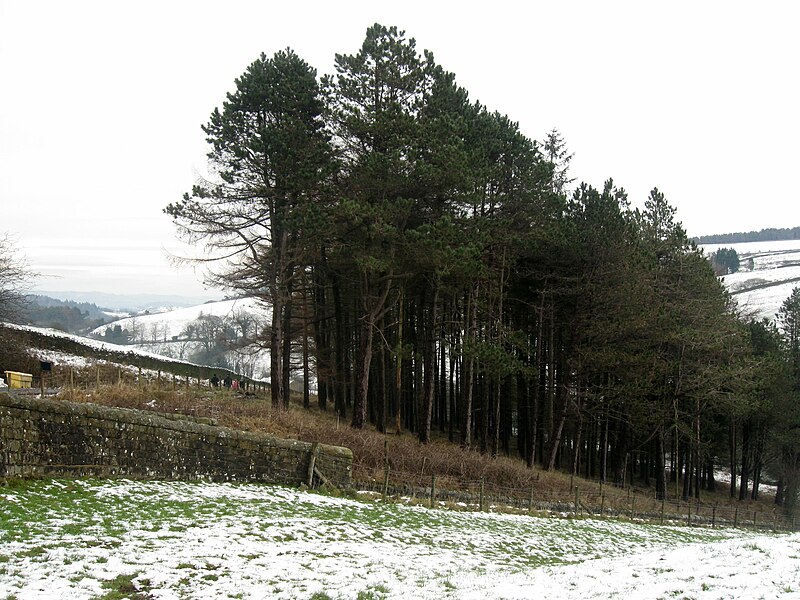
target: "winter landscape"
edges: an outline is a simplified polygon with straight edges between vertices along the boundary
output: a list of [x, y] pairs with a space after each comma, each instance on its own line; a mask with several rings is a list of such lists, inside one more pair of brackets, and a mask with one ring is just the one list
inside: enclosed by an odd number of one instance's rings
[[723, 276], [723, 282], [743, 312], [757, 317], [774, 319], [780, 306], [791, 293], [792, 289], [800, 285], [800, 240], [782, 240], [778, 241], [749, 242], [729, 244], [707, 244], [702, 247], [708, 255], [722, 248], [732, 248], [737, 252], [740, 262], [740, 271]]
[[741, 10], [711, 3], [496, 2], [480, 10], [429, 2], [258, 3], [247, 0], [122, 4], [95, 1], [16, 3], [0, 1], [0, 206], [0, 599], [175, 600], [278, 598], [283, 600], [800, 598], [800, 207], [793, 179], [800, 156], [796, 71], [798, 7], [784, 1]]
[[53, 598], [115, 598], [202, 599], [206, 598], [355, 599], [531, 599], [634, 598], [641, 599], [800, 598], [800, 534], [777, 534], [586, 519], [546, 518], [436, 509], [330, 497], [278, 487], [250, 485], [81, 480], [77, 481], [35, 481], [0, 491], [5, 517], [0, 532], [0, 597], [24, 599]]
[[[283, 598], [287, 599], [494, 598], [800, 598], [800, 535], [726, 528], [687, 527], [682, 522], [660, 526], [639, 521], [515, 515], [444, 505], [434, 509], [414, 505], [382, 503], [369, 494], [340, 498], [265, 485], [81, 480], [31, 481], [0, 489], [0, 598], [51, 598]], [[795, 283], [800, 242], [766, 242], [705, 247], [708, 254], [726, 246], [736, 249], [744, 269], [723, 279], [742, 309], [771, 319]], [[207, 315], [223, 319], [245, 312], [267, 318], [251, 300], [231, 300], [126, 317], [98, 328], [93, 333], [100, 338], [108, 326], [139, 332], [139, 343], [121, 346], [85, 339], [100, 349], [175, 357], [188, 326]], [[86, 360], [52, 352], [39, 352], [39, 358], [79, 368]]]

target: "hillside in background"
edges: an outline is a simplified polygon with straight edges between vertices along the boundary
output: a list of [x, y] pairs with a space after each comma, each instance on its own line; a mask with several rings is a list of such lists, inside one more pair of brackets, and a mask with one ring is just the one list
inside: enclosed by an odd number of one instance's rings
[[[257, 342], [270, 320], [270, 310], [254, 298], [238, 298], [153, 313], [149, 313], [126, 317], [98, 327], [88, 334], [95, 339], [129, 346], [172, 359], [187, 360], [212, 367], [225, 368], [251, 378], [268, 380], [270, 376], [269, 352]], [[295, 362], [299, 363], [301, 358], [295, 356]]]
[[25, 297], [25, 305], [21, 318], [22, 322], [30, 325], [55, 329], [70, 333], [85, 333], [99, 326], [112, 321], [120, 316], [93, 303], [68, 300], [62, 300], [42, 295], [30, 294]]
[[113, 294], [95, 291], [87, 292], [63, 291], [54, 291], [36, 290], [37, 294], [60, 300], [81, 303], [92, 303], [105, 308], [112, 312], [129, 313], [142, 312], [146, 310], [153, 312], [168, 308], [193, 306], [210, 301], [208, 297], [170, 295], [156, 294]]
[[722, 248], [732, 248], [738, 253], [740, 267], [737, 272], [721, 276], [724, 284], [745, 314], [758, 318], [774, 319], [777, 312], [781, 305], [791, 293], [792, 289], [800, 285], [800, 239], [787, 240], [713, 244], [704, 244], [703, 249], [708, 256]]

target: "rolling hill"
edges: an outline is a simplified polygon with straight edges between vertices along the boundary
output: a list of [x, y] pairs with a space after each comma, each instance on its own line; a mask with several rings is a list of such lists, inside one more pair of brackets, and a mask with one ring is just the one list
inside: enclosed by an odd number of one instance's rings
[[753, 317], [774, 319], [782, 303], [800, 283], [800, 240], [782, 240], [728, 244], [706, 244], [702, 246], [707, 256], [721, 248], [733, 248], [739, 256], [741, 266], [739, 271], [722, 277], [724, 284], [744, 313]]
[[97, 328], [89, 334], [97, 339], [106, 339], [115, 328], [126, 332], [133, 343], [126, 346], [174, 359], [189, 360], [210, 366], [228, 368], [249, 378], [268, 381], [270, 377], [269, 350], [251, 342], [257, 332], [263, 331], [270, 321], [271, 315], [270, 309], [254, 298], [238, 298], [214, 302], [209, 302], [189, 307], [123, 318]]

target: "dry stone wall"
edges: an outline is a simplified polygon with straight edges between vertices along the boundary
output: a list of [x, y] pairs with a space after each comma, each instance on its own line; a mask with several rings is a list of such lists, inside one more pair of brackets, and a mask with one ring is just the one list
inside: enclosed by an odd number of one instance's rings
[[204, 424], [188, 419], [167, 418], [145, 411], [22, 397], [0, 393], [0, 477], [63, 476], [121, 477], [183, 480], [242, 481], [288, 484], [308, 483], [310, 473], [314, 473], [314, 483], [324, 479], [339, 487], [347, 487], [351, 482], [352, 452], [346, 448], [282, 439], [264, 434], [240, 431]]

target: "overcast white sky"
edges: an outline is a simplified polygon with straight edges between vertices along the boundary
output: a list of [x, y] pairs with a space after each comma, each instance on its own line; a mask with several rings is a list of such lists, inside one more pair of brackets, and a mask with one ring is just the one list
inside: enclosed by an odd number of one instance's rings
[[800, 194], [795, 182], [800, 161], [800, 80], [798, 76], [800, 3], [791, 1], [733, 2], [497, 1], [476, 3], [407, 0], [402, 2], [139, 1], [135, 2], [0, 0], [0, 231], [14, 234], [31, 267], [43, 274], [38, 289], [140, 293], [208, 294], [192, 270], [171, 267], [166, 254], [178, 248], [170, 219], [161, 210], [191, 188], [197, 171], [205, 168], [205, 141], [200, 127], [233, 87], [233, 82], [262, 51], [269, 55], [289, 45], [322, 74], [333, 72], [334, 53], [356, 53], [370, 24], [397, 25], [435, 56], [477, 100], [519, 122], [524, 133], [537, 140], [557, 126], [573, 153], [572, 176], [599, 187], [608, 176], [627, 189], [634, 205], [640, 205], [654, 185], [664, 192], [690, 235], [800, 226]]

